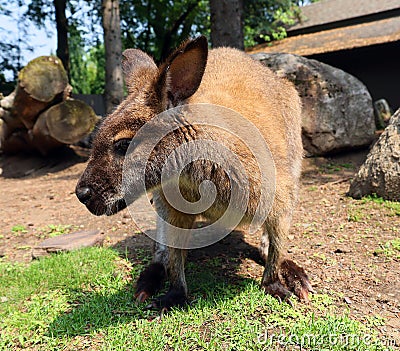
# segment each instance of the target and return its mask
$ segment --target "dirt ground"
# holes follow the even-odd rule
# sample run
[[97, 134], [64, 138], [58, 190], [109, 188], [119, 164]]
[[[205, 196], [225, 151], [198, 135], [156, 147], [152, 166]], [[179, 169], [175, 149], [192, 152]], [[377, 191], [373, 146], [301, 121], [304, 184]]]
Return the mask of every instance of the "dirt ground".
[[[400, 260], [378, 252], [381, 245], [400, 236], [400, 217], [391, 213], [382, 205], [374, 203], [362, 203], [346, 196], [351, 178], [365, 158], [366, 150], [329, 158], [304, 159], [300, 202], [295, 213], [292, 229], [286, 244], [287, 254], [305, 268], [316, 291], [332, 295], [340, 311], [348, 311], [352, 317], [362, 322], [374, 321], [383, 338], [400, 340]], [[29, 262], [31, 258], [31, 248], [43, 240], [44, 229], [49, 225], [71, 225], [71, 231], [97, 229], [104, 233], [107, 245], [113, 245], [129, 253], [127, 257], [133, 257], [136, 250], [141, 249], [150, 250], [150, 240], [138, 230], [126, 209], [111, 217], [96, 217], [90, 214], [74, 195], [75, 184], [85, 167], [87, 156], [86, 151], [74, 149], [52, 158], [42, 159], [34, 157], [10, 157], [0, 156], [0, 210], [0, 255], [3, 260]], [[221, 257], [235, 255], [241, 260], [236, 272], [258, 280], [263, 270], [257, 259], [258, 239], [237, 231], [211, 247], [199, 250], [188, 255], [190, 260], [215, 256]], [[11, 229], [17, 225], [23, 226], [24, 230], [16, 232]], [[149, 227], [154, 227], [154, 220], [146, 219]], [[227, 260], [227, 271], [231, 261]]]

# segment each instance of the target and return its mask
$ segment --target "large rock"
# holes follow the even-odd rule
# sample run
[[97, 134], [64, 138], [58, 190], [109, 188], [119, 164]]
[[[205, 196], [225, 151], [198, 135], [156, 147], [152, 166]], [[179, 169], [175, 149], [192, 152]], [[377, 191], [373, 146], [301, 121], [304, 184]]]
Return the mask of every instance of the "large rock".
[[389, 124], [369, 153], [365, 162], [361, 167], [358, 173], [350, 185], [349, 195], [355, 198], [360, 198], [366, 195], [375, 194], [388, 200], [396, 201], [400, 201], [400, 108], [391, 118]]
[[294, 83], [301, 97], [303, 105], [302, 120], [303, 144], [307, 155], [322, 155], [353, 148], [369, 145], [373, 141], [375, 130], [375, 124], [373, 106], [371, 97], [365, 86], [358, 80], [346, 72], [323, 63], [296, 55], [280, 53], [262, 53], [252, 55], [255, 59], [259, 60], [274, 71], [281, 77], [285, 77]]

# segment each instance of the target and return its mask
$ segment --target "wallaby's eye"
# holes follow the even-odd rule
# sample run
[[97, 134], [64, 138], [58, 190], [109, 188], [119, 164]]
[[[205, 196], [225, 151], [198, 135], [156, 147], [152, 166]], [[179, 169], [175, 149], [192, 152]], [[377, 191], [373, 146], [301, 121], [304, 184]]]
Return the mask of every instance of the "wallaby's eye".
[[125, 138], [117, 140], [114, 144], [114, 149], [116, 153], [124, 157], [131, 143], [132, 139], [126, 138]]

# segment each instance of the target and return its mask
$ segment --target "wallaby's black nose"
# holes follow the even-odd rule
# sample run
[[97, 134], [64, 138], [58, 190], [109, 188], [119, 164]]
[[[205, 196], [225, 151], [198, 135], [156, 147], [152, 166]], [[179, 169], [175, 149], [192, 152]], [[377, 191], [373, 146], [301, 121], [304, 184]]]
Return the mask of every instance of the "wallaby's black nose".
[[76, 189], [76, 195], [81, 202], [85, 204], [90, 200], [92, 193], [90, 188], [88, 187], [80, 187]]

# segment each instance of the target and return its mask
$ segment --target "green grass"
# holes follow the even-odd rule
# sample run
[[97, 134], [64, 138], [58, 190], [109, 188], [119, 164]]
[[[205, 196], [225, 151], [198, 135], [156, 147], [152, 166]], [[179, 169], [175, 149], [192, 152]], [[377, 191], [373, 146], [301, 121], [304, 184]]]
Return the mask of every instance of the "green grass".
[[375, 250], [374, 254], [380, 256], [382, 255], [390, 259], [394, 258], [400, 260], [400, 238], [398, 238], [389, 241], [383, 244], [381, 244], [379, 249]]
[[45, 227], [37, 229], [37, 236], [40, 238], [50, 238], [69, 233], [73, 227], [72, 225], [58, 225], [50, 224]]
[[329, 164], [325, 164], [319, 167], [321, 172], [329, 174], [332, 174], [336, 172], [339, 172], [346, 169], [348, 170], [350, 169], [354, 169], [354, 165], [347, 163], [338, 163], [340, 164], [332, 163], [327, 163]]
[[366, 206], [363, 204], [355, 204], [357, 205], [350, 204], [348, 208], [348, 221], [351, 222], [363, 222], [369, 219], [370, 219], [370, 215], [368, 206]]
[[380, 341], [375, 338], [372, 326], [363, 325], [345, 315], [336, 315], [332, 298], [326, 295], [314, 295], [311, 306], [296, 303], [294, 308], [262, 293], [256, 281], [234, 274], [229, 277], [223, 277], [222, 262], [217, 258], [197, 265], [192, 262], [188, 264], [187, 272], [191, 303], [185, 310], [176, 309], [159, 319], [156, 312], [146, 310], [142, 304], [137, 305], [133, 298], [134, 290], [132, 280], [137, 278], [147, 258], [138, 257], [134, 266], [113, 250], [104, 248], [91, 248], [52, 256], [26, 265], [0, 262], [0, 350], [147, 350], [151, 351], [162, 350], [292, 350], [300, 345], [306, 350], [386, 350]]
[[11, 232], [16, 235], [22, 234], [23, 233], [27, 233], [26, 227], [22, 225], [16, 225], [11, 228]]
[[400, 202], [389, 201], [377, 196], [377, 195], [373, 194], [365, 197], [361, 200], [361, 203], [365, 204], [372, 203], [378, 204], [389, 210], [389, 214], [393, 216], [400, 216]]
[[349, 205], [348, 210], [348, 221], [355, 222], [362, 222], [371, 218], [370, 215], [370, 209], [376, 209], [383, 210], [386, 216], [393, 217], [400, 216], [400, 202], [389, 201], [375, 195], [369, 195], [354, 203]]

